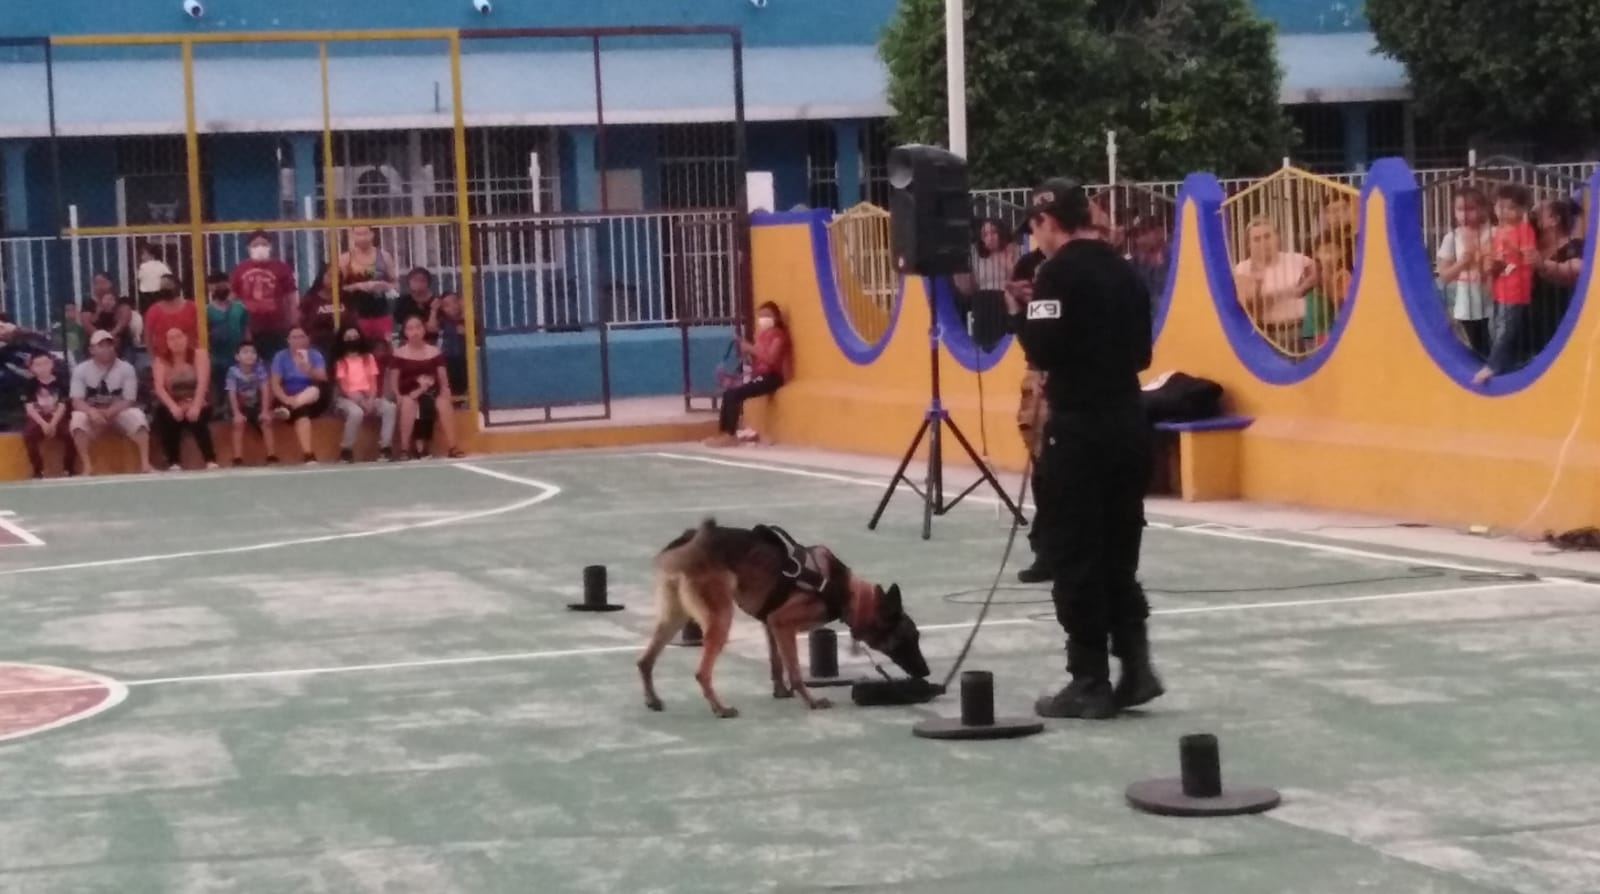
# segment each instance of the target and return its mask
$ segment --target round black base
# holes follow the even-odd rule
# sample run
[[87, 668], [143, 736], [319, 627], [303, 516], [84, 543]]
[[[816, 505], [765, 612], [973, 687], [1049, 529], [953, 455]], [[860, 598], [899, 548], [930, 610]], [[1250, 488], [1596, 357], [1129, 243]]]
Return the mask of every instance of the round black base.
[[572, 611], [589, 612], [613, 612], [623, 610], [624, 606], [620, 604], [612, 604], [592, 605], [584, 603], [577, 603], [573, 604], [568, 604], [567, 608]]
[[1126, 791], [1128, 804], [1138, 810], [1157, 815], [1175, 817], [1225, 817], [1261, 813], [1276, 808], [1281, 802], [1281, 795], [1273, 789], [1257, 786], [1223, 787], [1222, 796], [1213, 798], [1193, 798], [1184, 793], [1181, 780], [1176, 777], [1141, 781], [1130, 785]]
[[805, 685], [809, 688], [825, 688], [851, 686], [857, 682], [853, 679], [840, 677], [828, 677], [830, 678], [810, 679], [805, 679]]
[[922, 738], [948, 740], [984, 740], [1018, 738], [1036, 734], [1044, 731], [1044, 725], [1041, 721], [1025, 718], [1013, 718], [999, 717], [992, 725], [980, 726], [966, 726], [957, 718], [938, 718], [925, 721], [914, 726], [912, 731], [914, 736]]

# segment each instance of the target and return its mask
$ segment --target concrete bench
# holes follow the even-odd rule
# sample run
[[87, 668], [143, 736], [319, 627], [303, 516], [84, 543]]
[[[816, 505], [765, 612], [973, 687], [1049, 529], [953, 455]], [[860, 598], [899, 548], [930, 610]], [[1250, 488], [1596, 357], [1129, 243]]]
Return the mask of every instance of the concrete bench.
[[1236, 499], [1240, 492], [1241, 432], [1254, 422], [1252, 417], [1230, 415], [1184, 422], [1160, 422], [1153, 425], [1158, 434], [1158, 455], [1166, 456], [1166, 467], [1175, 471], [1169, 480], [1176, 480], [1178, 494], [1184, 501], [1198, 501]]

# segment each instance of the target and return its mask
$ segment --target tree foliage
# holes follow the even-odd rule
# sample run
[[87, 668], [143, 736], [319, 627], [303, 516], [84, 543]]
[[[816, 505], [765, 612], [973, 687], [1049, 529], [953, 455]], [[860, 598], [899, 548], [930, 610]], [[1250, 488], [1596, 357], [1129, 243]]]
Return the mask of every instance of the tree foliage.
[[1366, 12], [1381, 50], [1403, 63], [1407, 72], [1419, 111], [1452, 137], [1529, 138], [1574, 143], [1593, 139], [1600, 116], [1600, 56], [1595, 43], [1600, 33], [1600, 2], [1589, 0], [1366, 0]]
[[[1194, 170], [1209, 170], [1223, 176], [1265, 172], [1286, 155], [1293, 132], [1279, 103], [1281, 77], [1272, 24], [1255, 14], [1250, 0], [965, 0], [968, 162], [976, 185], [1027, 186], [1049, 175], [1066, 174], [1093, 181], [1103, 178], [1107, 167], [1105, 133], [1117, 133], [1119, 176], [1136, 179], [1177, 179]], [[879, 53], [888, 68], [892, 132], [897, 140], [945, 145], [948, 125], [943, 0], [903, 0], [880, 40]]]

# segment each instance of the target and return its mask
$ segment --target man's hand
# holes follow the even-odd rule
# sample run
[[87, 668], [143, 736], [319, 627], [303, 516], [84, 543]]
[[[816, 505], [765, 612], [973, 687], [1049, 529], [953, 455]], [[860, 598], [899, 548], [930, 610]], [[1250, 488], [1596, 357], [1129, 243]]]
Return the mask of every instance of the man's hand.
[[1006, 283], [1004, 294], [1008, 310], [1013, 314], [1021, 312], [1024, 305], [1032, 298], [1033, 284], [1031, 280], [1013, 280]]

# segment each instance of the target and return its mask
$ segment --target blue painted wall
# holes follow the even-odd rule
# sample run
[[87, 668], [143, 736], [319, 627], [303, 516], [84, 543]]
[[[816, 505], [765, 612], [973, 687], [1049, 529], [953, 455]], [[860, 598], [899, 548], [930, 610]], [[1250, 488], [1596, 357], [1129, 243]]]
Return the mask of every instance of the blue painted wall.
[[1255, 0], [1256, 7], [1266, 16], [1276, 21], [1281, 33], [1357, 33], [1371, 30], [1363, 14], [1363, 0]]

